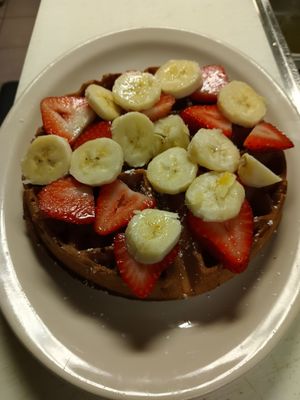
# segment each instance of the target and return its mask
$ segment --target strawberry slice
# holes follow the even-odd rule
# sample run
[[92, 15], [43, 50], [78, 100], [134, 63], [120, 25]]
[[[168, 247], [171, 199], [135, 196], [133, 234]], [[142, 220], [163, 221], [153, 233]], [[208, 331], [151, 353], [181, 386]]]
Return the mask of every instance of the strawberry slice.
[[173, 106], [174, 105], [176, 100], [174, 96], [167, 94], [161, 94], [161, 96], [159, 100], [154, 106], [149, 109], [143, 111], [143, 113], [149, 117], [152, 121], [155, 121], [161, 118], [163, 118], [169, 115]]
[[290, 139], [286, 135], [271, 124], [263, 121], [254, 127], [254, 128], [247, 137], [243, 144], [246, 149], [253, 151], [260, 151], [262, 152], [267, 151], [278, 150], [282, 150], [294, 147], [294, 145]]
[[63, 137], [69, 141], [70, 143], [74, 141], [88, 124], [94, 119], [95, 115], [94, 111], [89, 106], [86, 99], [83, 97], [69, 96], [63, 96], [61, 97], [48, 97], [43, 99], [40, 106], [44, 129], [49, 134], [55, 134]]
[[201, 128], [212, 129], [217, 128], [222, 130], [227, 137], [231, 137], [232, 133], [232, 123], [223, 116], [216, 105], [196, 105], [185, 108], [181, 113], [181, 116], [189, 128], [192, 133], [196, 132]]
[[118, 269], [121, 276], [124, 281], [135, 295], [140, 298], [146, 298], [151, 292], [162, 271], [166, 269], [169, 265], [173, 263], [177, 256], [179, 250], [177, 245], [167, 254], [163, 260], [158, 263], [152, 264], [143, 264], [136, 261], [128, 252], [126, 244], [125, 234], [117, 234], [114, 240], [114, 253]]
[[127, 225], [134, 214], [134, 210], [142, 210], [148, 208], [152, 208], [155, 206], [155, 202], [154, 198], [149, 197], [141, 193], [132, 190], [121, 180], [118, 179], [113, 182], [102, 186], [97, 199], [96, 210], [95, 231], [100, 235], [107, 235]]
[[38, 202], [40, 210], [45, 213], [48, 217], [67, 222], [78, 224], [89, 224], [94, 222], [95, 216], [95, 203], [92, 188], [89, 187], [80, 183], [73, 178], [69, 176], [53, 182], [46, 186], [44, 186], [38, 195]]
[[216, 103], [218, 94], [221, 88], [225, 86], [229, 81], [228, 77], [224, 69], [221, 65], [206, 65], [201, 68], [203, 83], [202, 87], [196, 91], [190, 96], [193, 101], [206, 104]]
[[87, 127], [83, 132], [75, 141], [72, 146], [73, 150], [74, 150], [86, 142], [92, 140], [99, 138], [105, 137], [108, 138], [112, 138], [111, 129], [111, 123], [107, 121], [102, 121], [93, 124]]
[[253, 215], [252, 210], [247, 200], [245, 200], [238, 215], [234, 218], [223, 222], [207, 222], [189, 213], [187, 216], [188, 226], [199, 242], [203, 244], [211, 254], [217, 258], [222, 263], [224, 267], [235, 273], [239, 273], [244, 271], [248, 264], [253, 238]]

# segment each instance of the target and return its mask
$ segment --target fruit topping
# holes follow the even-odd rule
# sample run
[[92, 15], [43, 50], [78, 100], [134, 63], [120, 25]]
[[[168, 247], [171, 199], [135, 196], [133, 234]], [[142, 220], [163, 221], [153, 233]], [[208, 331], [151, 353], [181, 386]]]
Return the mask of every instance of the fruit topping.
[[218, 106], [222, 114], [231, 122], [244, 127], [253, 127], [263, 119], [266, 113], [266, 106], [264, 98], [257, 93], [253, 88], [244, 82], [238, 81], [231, 81], [220, 90], [218, 97]]
[[217, 101], [217, 96], [221, 88], [227, 84], [229, 80], [224, 68], [220, 65], [216, 65], [206, 65], [201, 68], [203, 83], [202, 87], [198, 90], [191, 94], [192, 101], [193, 101], [205, 104], [216, 103]]
[[151, 160], [148, 166], [146, 174], [148, 179], [153, 187], [157, 192], [171, 194], [176, 194], [185, 191], [195, 178], [197, 174], [198, 166], [189, 159], [187, 151], [185, 149], [178, 147], [173, 147], [161, 153]]
[[161, 144], [157, 153], [161, 152], [173, 147], [181, 147], [185, 149], [188, 147], [190, 140], [189, 130], [182, 119], [179, 115], [170, 115], [166, 117], [161, 119], [154, 123], [154, 131], [155, 135], [159, 137]]
[[44, 186], [38, 194], [38, 202], [40, 210], [50, 218], [72, 223], [77, 224], [88, 224], [93, 223], [95, 216], [95, 208], [93, 192], [91, 188], [78, 182], [69, 176], [55, 181], [46, 186]]
[[253, 216], [251, 208], [248, 202], [245, 200], [238, 215], [234, 218], [223, 222], [206, 222], [190, 213], [187, 216], [188, 225], [198, 241], [208, 249], [214, 257], [222, 263], [224, 267], [235, 273], [239, 273], [245, 270], [248, 264], [253, 238]]
[[194, 135], [188, 147], [188, 152], [190, 159], [201, 166], [214, 171], [227, 171], [232, 172], [236, 171], [239, 163], [240, 155], [238, 148], [234, 145], [232, 141], [225, 136], [220, 129], [204, 129], [202, 128]]
[[95, 231], [100, 235], [107, 235], [123, 227], [125, 227], [133, 216], [136, 210], [142, 210], [146, 208], [151, 208], [155, 206], [155, 200], [152, 198], [141, 193], [131, 190], [125, 183], [118, 179], [108, 185], [103, 185], [100, 189], [96, 205], [96, 210]]
[[294, 145], [288, 137], [282, 132], [270, 123], [264, 122], [257, 124], [247, 137], [244, 143], [244, 147], [249, 150], [254, 151], [261, 151], [259, 152], [278, 150], [282, 150], [294, 147]]
[[186, 60], [169, 60], [158, 69], [155, 75], [159, 82], [161, 86], [162, 92], [173, 95], [177, 99], [179, 99], [188, 96], [201, 87], [202, 83], [202, 78], [199, 66], [197, 62]]
[[156, 282], [159, 278], [163, 270], [164, 270], [175, 261], [178, 253], [178, 248], [175, 246], [165, 258], [158, 263], [148, 265], [137, 262], [129, 253], [127, 249], [125, 234], [117, 234], [114, 240], [114, 253], [117, 266], [121, 276], [124, 281], [135, 295], [140, 298], [146, 298], [151, 292]]
[[216, 105], [196, 105], [185, 108], [181, 113], [181, 116], [189, 128], [192, 133], [197, 132], [200, 128], [215, 129], [221, 129], [224, 135], [230, 138], [232, 134], [232, 123], [225, 117], [221, 113]]
[[86, 88], [85, 92], [85, 96], [91, 108], [95, 111], [98, 116], [104, 120], [109, 121], [113, 120], [121, 114], [121, 110], [119, 106], [115, 103], [113, 95], [111, 91], [99, 85], [91, 84]]
[[282, 179], [277, 175], [271, 171], [271, 170], [250, 154], [244, 153], [240, 160], [238, 171], [238, 175], [242, 183], [245, 185], [258, 188], [268, 186], [280, 182]]
[[111, 129], [111, 125], [110, 122], [102, 121], [91, 124], [82, 133], [75, 141], [72, 146], [73, 150], [74, 150], [86, 142], [92, 140], [104, 137], [112, 139]]
[[22, 171], [24, 178], [30, 183], [38, 185], [44, 185], [52, 182], [62, 177], [67, 174], [69, 170], [72, 151], [70, 145], [64, 138], [53, 135], [47, 135], [45, 136], [40, 136], [34, 139], [30, 145], [24, 158], [21, 163]]
[[153, 156], [155, 143], [154, 130], [154, 126], [151, 120], [144, 114], [137, 112], [129, 112], [115, 119], [112, 124], [112, 137], [115, 142], [119, 143], [124, 153], [124, 160], [129, 166], [136, 167], [141, 167], [148, 163]]
[[112, 89], [114, 101], [122, 108], [128, 111], [137, 111], [146, 110], [154, 106], [159, 101], [161, 93], [161, 87], [157, 79], [151, 73], [136, 71], [131, 71], [123, 74], [117, 78]]
[[154, 106], [146, 110], [142, 111], [143, 113], [149, 117], [152, 122], [156, 121], [161, 118], [163, 118], [169, 115], [176, 100], [174, 96], [167, 94], [162, 93], [158, 102], [154, 104]]
[[186, 205], [189, 208], [193, 215], [201, 218], [205, 221], [213, 221], [222, 222], [237, 216], [240, 211], [241, 206], [245, 198], [245, 191], [243, 187], [236, 179], [236, 175], [229, 172], [207, 172], [197, 177], [191, 184], [187, 190], [185, 196]]
[[73, 151], [71, 158], [70, 174], [80, 182], [92, 186], [97, 186], [114, 181], [121, 172], [123, 164], [123, 151], [119, 144], [111, 139], [107, 138], [100, 138], [92, 140], [86, 142]]
[[162, 261], [177, 243], [179, 239], [182, 227], [177, 213], [170, 212], [156, 209], [147, 209], [140, 212], [136, 212], [130, 221], [126, 229], [125, 233], [127, 248], [129, 253], [135, 260], [144, 264], [153, 264]]
[[77, 138], [86, 126], [90, 124], [95, 117], [95, 113], [89, 106], [87, 101], [84, 97], [70, 96], [62, 96], [60, 97], [48, 97], [43, 99], [40, 106], [44, 130], [49, 134], [53, 134], [64, 137], [66, 139], [71, 143]]

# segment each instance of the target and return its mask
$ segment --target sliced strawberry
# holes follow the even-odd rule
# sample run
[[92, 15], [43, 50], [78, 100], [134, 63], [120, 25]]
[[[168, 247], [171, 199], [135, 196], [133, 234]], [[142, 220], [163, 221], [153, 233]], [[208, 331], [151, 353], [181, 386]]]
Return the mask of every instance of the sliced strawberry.
[[190, 96], [193, 101], [205, 104], [210, 103], [216, 103], [218, 94], [221, 88], [225, 86], [229, 81], [228, 77], [224, 69], [221, 65], [206, 65], [201, 68], [203, 83], [202, 87], [196, 91]]
[[40, 104], [44, 130], [49, 134], [55, 134], [63, 137], [71, 143], [95, 117], [95, 113], [89, 106], [86, 99], [83, 97], [69, 96], [64, 96], [60, 97], [48, 97], [42, 100], [41, 105]]
[[114, 253], [118, 269], [122, 278], [136, 296], [140, 298], [146, 298], [151, 292], [162, 271], [166, 269], [169, 265], [173, 263], [178, 253], [178, 246], [175, 246], [163, 260], [158, 263], [152, 264], [143, 264], [136, 261], [128, 252], [126, 244], [125, 234], [117, 234], [114, 240]]
[[154, 199], [143, 194], [132, 190], [122, 181], [118, 179], [113, 182], [102, 186], [99, 193], [97, 201], [96, 210], [95, 231], [100, 235], [107, 235], [127, 225], [134, 214], [134, 210], [142, 210], [148, 208], [152, 208], [156, 205]]
[[203, 244], [211, 254], [217, 258], [222, 263], [224, 267], [235, 273], [240, 273], [248, 266], [249, 259], [253, 238], [253, 215], [252, 210], [248, 202], [245, 200], [237, 217], [224, 222], [207, 222], [194, 216], [190, 212], [187, 217], [188, 226], [199, 242]]
[[286, 135], [271, 124], [266, 122], [262, 122], [257, 125], [254, 128], [247, 137], [243, 144], [246, 149], [253, 151], [259, 151], [263, 152], [266, 151], [278, 150], [282, 150], [294, 147], [294, 145], [290, 139]]
[[87, 127], [83, 132], [75, 141], [72, 146], [74, 150], [86, 142], [92, 140], [99, 138], [105, 137], [108, 138], [112, 138], [111, 129], [111, 123], [106, 121], [102, 121], [93, 124]]
[[38, 202], [40, 210], [45, 213], [48, 217], [67, 222], [78, 224], [88, 224], [93, 222], [95, 218], [95, 203], [92, 188], [89, 187], [80, 183], [73, 178], [69, 176], [53, 182], [43, 188], [38, 195]]
[[181, 116], [189, 128], [192, 133], [196, 132], [201, 128], [205, 128], [210, 129], [217, 128], [222, 130], [227, 137], [231, 137], [232, 133], [232, 123], [223, 116], [216, 105], [195, 105], [186, 108], [181, 112]]
[[159, 100], [154, 106], [149, 109], [143, 111], [143, 113], [149, 117], [152, 121], [155, 121], [161, 118], [163, 118], [169, 115], [173, 106], [174, 105], [176, 100], [174, 96], [167, 94], [161, 94], [161, 96]]

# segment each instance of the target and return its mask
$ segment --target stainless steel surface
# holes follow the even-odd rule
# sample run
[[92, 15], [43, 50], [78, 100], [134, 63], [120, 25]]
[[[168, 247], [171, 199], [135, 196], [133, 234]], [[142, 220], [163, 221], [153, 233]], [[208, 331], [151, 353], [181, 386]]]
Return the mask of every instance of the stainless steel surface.
[[280, 27], [282, 33], [285, 38], [293, 59], [297, 67], [298, 71], [300, 70], [300, 0], [270, 0], [270, 3]]
[[269, 0], [272, 7], [276, 17], [279, 23], [280, 27], [290, 49], [291, 53], [295, 53], [300, 55], [300, 0]]
[[[300, 113], [300, 78], [298, 70], [290, 50], [281, 30], [280, 26], [269, 1], [270, 0], [254, 0], [258, 13], [263, 25], [265, 32], [270, 44], [280, 72], [285, 91], [286, 91], [298, 112]], [[282, 1], [281, 6], [287, 3]], [[277, 5], [279, 5], [279, 1], [277, 1]]]
[[300, 70], [300, 53], [291, 53], [293, 59], [298, 70], [299, 72]]

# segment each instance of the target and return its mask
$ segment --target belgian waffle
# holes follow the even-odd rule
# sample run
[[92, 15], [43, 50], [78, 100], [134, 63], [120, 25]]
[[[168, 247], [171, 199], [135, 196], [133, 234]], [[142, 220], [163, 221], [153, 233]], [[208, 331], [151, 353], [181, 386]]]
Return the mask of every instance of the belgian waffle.
[[[92, 225], [75, 225], [47, 218], [39, 209], [37, 195], [41, 187], [28, 184], [24, 184], [24, 194], [23, 198], [24, 216], [29, 232], [35, 243], [40, 243], [62, 266], [82, 280], [114, 294], [126, 297], [134, 297], [130, 290], [120, 277], [115, 262], [113, 248], [113, 235], [101, 237], [95, 233]], [[164, 300], [179, 299], [198, 295], [211, 290], [232, 278], [235, 274], [226, 269], [215, 259], [194, 239], [186, 224], [185, 219], [187, 210], [184, 204], [184, 194], [174, 195], [163, 195], [155, 192], [147, 180], [144, 169], [124, 170], [120, 177], [130, 188], [155, 197], [159, 208], [177, 212], [180, 216], [183, 228], [179, 244], [180, 250], [175, 262], [163, 272], [147, 300]], [[252, 207], [254, 218], [254, 236], [251, 254], [251, 258], [265, 245], [277, 228], [281, 217], [287, 189], [285, 156], [282, 150], [265, 154], [255, 155], [262, 162], [283, 179], [280, 183], [260, 189], [246, 188], [246, 196]], [[77, 95], [83, 95], [85, 88], [92, 83], [96, 83], [110, 89], [119, 74], [105, 76], [101, 81], [89, 82], [83, 85]], [[179, 111], [188, 104], [178, 101], [174, 108]], [[235, 127], [236, 138], [240, 135], [239, 128]], [[42, 128], [37, 134], [43, 134]]]

